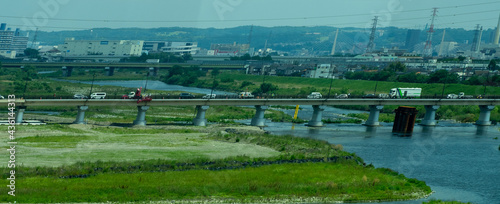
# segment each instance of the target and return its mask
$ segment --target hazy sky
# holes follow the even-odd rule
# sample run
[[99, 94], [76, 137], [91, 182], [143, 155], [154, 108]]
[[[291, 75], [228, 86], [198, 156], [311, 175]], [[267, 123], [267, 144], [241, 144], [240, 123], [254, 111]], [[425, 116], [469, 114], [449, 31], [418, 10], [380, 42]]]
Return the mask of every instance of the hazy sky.
[[179, 26], [204, 28], [209, 27], [221, 28], [245, 25], [272, 26], [323, 26], [346, 27], [371, 27], [373, 16], [380, 16], [379, 27], [392, 26], [408, 28], [424, 28], [426, 24], [430, 23], [432, 8], [437, 7], [439, 12], [435, 22], [435, 28], [443, 28], [448, 27], [457, 28], [474, 29], [476, 24], [480, 24], [486, 29], [496, 27], [500, 11], [500, 0], [354, 0], [350, 1], [342, 0], [1, 0], [0, 5], [0, 22], [8, 23], [8, 27], [14, 28], [19, 27], [27, 29], [37, 27], [43, 31], [86, 29], [101, 27], [119, 28], [130, 27], [150, 28]]

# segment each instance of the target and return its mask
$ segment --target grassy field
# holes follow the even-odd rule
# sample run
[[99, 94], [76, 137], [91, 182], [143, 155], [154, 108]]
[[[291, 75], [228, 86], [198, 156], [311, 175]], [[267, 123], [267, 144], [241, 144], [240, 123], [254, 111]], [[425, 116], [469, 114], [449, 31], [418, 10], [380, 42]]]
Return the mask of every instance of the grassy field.
[[[363, 165], [362, 159], [353, 154], [342, 151], [342, 145], [305, 138], [268, 135], [258, 128], [254, 127], [231, 125], [214, 125], [207, 127], [177, 126], [173, 125], [136, 128], [88, 125], [62, 125], [53, 124], [45, 126], [19, 126], [16, 135], [18, 144], [16, 158], [16, 198], [5, 194], [0, 195], [1, 202], [39, 203], [70, 202], [108, 202], [168, 201], [207, 202], [317, 202], [414, 199], [430, 194], [430, 188], [420, 181], [406, 178], [396, 172], [386, 169]], [[0, 190], [6, 193], [9, 174], [7, 168], [3, 167], [0, 171], [3, 179], [0, 183]], [[0, 162], [7, 162], [7, 151], [0, 154]], [[1, 142], [6, 145], [6, 137]]]
[[[299, 95], [304, 96], [309, 94], [314, 91], [320, 91], [325, 97], [329, 91], [330, 83], [332, 83], [331, 95], [337, 94], [349, 93], [366, 94], [373, 93], [375, 89], [376, 81], [354, 80], [346, 80], [336, 79], [332, 81], [331, 79], [320, 79], [297, 77], [286, 77], [268, 76], [264, 76], [248, 75], [242, 74], [238, 72], [222, 72], [218, 78], [230, 78], [234, 80], [233, 82], [220, 82], [219, 88], [236, 92], [241, 90], [240, 86], [245, 80], [254, 84], [248, 87], [248, 90], [252, 91], [258, 88], [263, 81], [276, 85], [280, 88], [276, 92], [276, 94], [287, 95]], [[402, 87], [417, 87], [422, 88], [422, 95], [431, 96], [441, 96], [443, 88], [443, 84], [428, 84], [412, 83], [390, 82], [384, 82], [382, 81], [377, 84], [377, 93], [388, 93], [391, 88]], [[484, 86], [474, 86], [458, 84], [447, 84], [445, 88], [445, 94], [464, 92], [468, 95], [478, 95], [483, 94]], [[500, 95], [500, 87], [486, 87], [486, 95]], [[201, 78], [201, 84], [211, 85], [211, 77]]]
[[[246, 155], [250, 157], [258, 157], [275, 156], [279, 153], [268, 148], [251, 145], [239, 144], [234, 145], [222, 142], [206, 140], [208, 129], [203, 127], [190, 127], [186, 130], [176, 126], [164, 128], [157, 128], [140, 129], [117, 127], [103, 127], [87, 125], [49, 125], [43, 126], [18, 127], [16, 140], [23, 151], [19, 152], [17, 162], [22, 165], [30, 167], [43, 166], [59, 166], [72, 164], [76, 162], [91, 161], [130, 161], [146, 159], [177, 159], [186, 157], [193, 158], [204, 158], [215, 159], [229, 156]], [[8, 157], [1, 157], [0, 163], [8, 162]], [[1, 146], [7, 150], [7, 146]], [[5, 145], [7, 141], [2, 141]]]

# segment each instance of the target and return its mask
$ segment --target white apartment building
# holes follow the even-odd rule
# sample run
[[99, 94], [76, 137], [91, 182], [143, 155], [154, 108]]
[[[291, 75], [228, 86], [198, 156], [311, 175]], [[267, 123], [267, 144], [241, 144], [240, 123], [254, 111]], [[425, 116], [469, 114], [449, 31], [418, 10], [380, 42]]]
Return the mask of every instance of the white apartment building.
[[333, 76], [335, 66], [333, 66], [330, 64], [319, 64], [315, 68], [311, 70], [307, 70], [306, 75], [307, 77], [312, 78], [332, 78]]
[[144, 41], [136, 40], [76, 40], [73, 38], [67, 38], [64, 44], [58, 46], [58, 47], [62, 54], [62, 56], [97, 56], [95, 57], [104, 56], [126, 57], [133, 56], [140, 56], [142, 52]]

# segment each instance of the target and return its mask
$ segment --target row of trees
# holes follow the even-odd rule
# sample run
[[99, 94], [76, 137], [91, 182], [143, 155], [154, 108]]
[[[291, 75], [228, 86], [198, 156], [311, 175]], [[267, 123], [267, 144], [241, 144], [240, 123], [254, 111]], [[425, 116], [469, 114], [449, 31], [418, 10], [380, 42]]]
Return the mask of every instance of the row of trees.
[[271, 55], [263, 56], [265, 57], [257, 56], [249, 56], [251, 55], [247, 53], [242, 56], [236, 56], [230, 57], [230, 60], [250, 60], [267, 61], [272, 61], [272, 59]]
[[[457, 73], [452, 73], [446, 70], [439, 70], [434, 72], [429, 75], [423, 75], [416, 72], [404, 73], [407, 69], [405, 65], [400, 62], [392, 63], [387, 67], [380, 71], [372, 72], [367, 72], [363, 71], [357, 72], [349, 72], [345, 74], [346, 79], [362, 80], [385, 81], [397, 82], [420, 83], [459, 83], [461, 80]], [[494, 76], [474, 76], [462, 82], [462, 83], [470, 85], [481, 85], [485, 84], [490, 85], [495, 85], [500, 84], [500, 76], [496, 75]], [[493, 67], [497, 66], [494, 62], [489, 64]]]
[[198, 77], [205, 76], [205, 72], [201, 71], [199, 67], [197, 66], [193, 66], [188, 68], [184, 68], [178, 65], [174, 65], [168, 72], [169, 73], [165, 75], [160, 78], [160, 80], [166, 83], [171, 84], [177, 84], [187, 86], [193, 84], [198, 81]]

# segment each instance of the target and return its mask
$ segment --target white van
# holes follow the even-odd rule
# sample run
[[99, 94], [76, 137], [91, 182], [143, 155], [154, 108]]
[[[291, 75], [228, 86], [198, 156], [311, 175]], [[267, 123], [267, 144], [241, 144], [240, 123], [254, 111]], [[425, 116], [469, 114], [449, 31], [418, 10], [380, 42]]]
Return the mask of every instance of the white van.
[[97, 93], [92, 93], [91, 95], [91, 99], [105, 99], [106, 95], [106, 93], [104, 92], [95, 92]]
[[241, 92], [239, 93], [239, 97], [240, 99], [249, 98], [254, 98], [254, 96], [250, 93], [252, 92]]
[[309, 99], [318, 99], [322, 98], [322, 96], [320, 92], [312, 92], [311, 94], [306, 97]]

